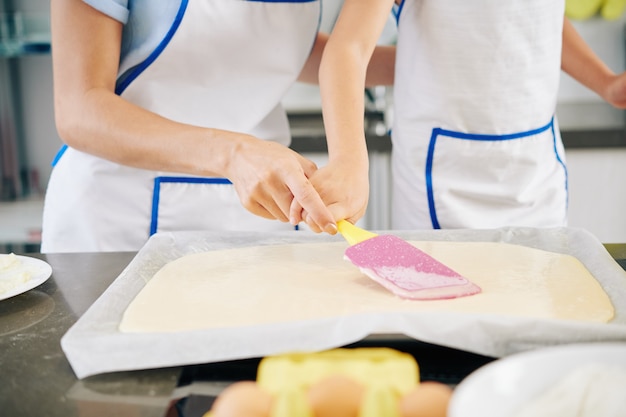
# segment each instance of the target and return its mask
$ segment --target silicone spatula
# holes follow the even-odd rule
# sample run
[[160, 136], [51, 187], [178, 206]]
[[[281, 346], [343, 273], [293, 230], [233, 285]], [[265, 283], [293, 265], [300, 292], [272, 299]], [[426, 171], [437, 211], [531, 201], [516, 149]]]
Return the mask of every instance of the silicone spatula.
[[360, 228], [344, 220], [337, 222], [338, 230], [351, 246], [345, 251], [344, 257], [357, 267], [365, 274], [399, 297], [420, 300], [445, 299], [471, 295], [481, 292], [480, 288], [458, 273], [426, 253], [407, 242], [393, 235], [379, 235]]

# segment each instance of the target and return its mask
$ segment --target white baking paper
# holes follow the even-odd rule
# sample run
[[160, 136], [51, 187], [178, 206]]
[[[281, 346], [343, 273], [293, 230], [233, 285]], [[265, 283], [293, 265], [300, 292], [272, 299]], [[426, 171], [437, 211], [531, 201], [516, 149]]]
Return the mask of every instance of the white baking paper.
[[157, 271], [167, 263], [187, 254], [248, 246], [333, 242], [342, 241], [340, 236], [318, 235], [303, 231], [267, 233], [231, 232], [184, 232], [153, 235], [128, 266], [101, 296], [62, 338], [61, 345], [77, 377], [82, 378], [99, 373], [197, 364], [258, 357], [296, 351], [316, 351], [343, 346], [371, 337], [411, 338], [424, 342], [458, 349], [493, 357], [501, 357], [533, 348], [566, 343], [626, 341], [626, 273], [613, 259], [598, 240], [586, 230], [570, 228], [539, 229], [529, 228], [504, 228], [492, 230], [473, 230], [397, 231], [389, 232], [407, 240], [420, 241], [479, 241], [511, 243], [571, 255], [579, 259], [601, 284], [615, 306], [615, 318], [608, 324], [485, 315], [436, 312], [363, 314], [322, 319], [231, 328], [222, 328], [172, 333], [122, 333], [117, 330], [126, 308]]

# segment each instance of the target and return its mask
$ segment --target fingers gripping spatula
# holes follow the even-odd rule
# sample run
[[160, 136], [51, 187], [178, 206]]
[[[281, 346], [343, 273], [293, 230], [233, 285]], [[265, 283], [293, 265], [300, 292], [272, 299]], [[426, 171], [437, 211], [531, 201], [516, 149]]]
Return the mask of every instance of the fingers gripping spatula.
[[407, 242], [393, 235], [379, 235], [362, 229], [344, 220], [337, 222], [338, 230], [351, 246], [345, 252], [344, 257], [357, 267], [365, 274], [399, 297], [418, 300], [446, 299], [472, 295], [481, 292], [480, 288], [458, 273], [426, 253]]

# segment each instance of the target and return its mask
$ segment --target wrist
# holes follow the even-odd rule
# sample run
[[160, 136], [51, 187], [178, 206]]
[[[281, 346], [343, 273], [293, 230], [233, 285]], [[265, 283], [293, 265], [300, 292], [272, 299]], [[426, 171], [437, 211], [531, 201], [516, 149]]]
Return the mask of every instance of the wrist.
[[199, 157], [200, 170], [203, 171], [200, 175], [209, 176], [216, 176], [226, 178], [232, 178], [231, 173], [237, 165], [237, 158], [244, 152], [246, 135], [237, 134], [233, 132], [216, 129], [207, 129], [206, 133], [202, 138], [204, 145], [202, 155], [193, 155], [194, 158]]
[[354, 171], [369, 172], [369, 160], [366, 148], [364, 152], [337, 152], [333, 154], [329, 153], [329, 165], [337, 166], [342, 167], [350, 167]]

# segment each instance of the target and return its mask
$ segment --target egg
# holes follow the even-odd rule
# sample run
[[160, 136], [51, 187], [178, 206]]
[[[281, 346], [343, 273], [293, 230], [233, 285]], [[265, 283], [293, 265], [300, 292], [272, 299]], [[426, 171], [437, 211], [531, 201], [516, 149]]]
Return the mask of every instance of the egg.
[[401, 417], [446, 417], [448, 407], [452, 394], [452, 390], [448, 385], [433, 381], [423, 381], [401, 398], [399, 405]]
[[[357, 417], [363, 404], [366, 389], [363, 385], [351, 378], [339, 374], [326, 377], [311, 385], [306, 392], [306, 399], [312, 415], [318, 417]], [[262, 389], [254, 381], [241, 381], [228, 386], [217, 398], [210, 411], [203, 417], [270, 417], [273, 400], [273, 396]], [[452, 394], [452, 389], [447, 385], [432, 381], [424, 381], [399, 399], [398, 406], [401, 417], [446, 417], [447, 410]]]
[[272, 401], [272, 396], [258, 387], [257, 383], [250, 381], [242, 381], [231, 384], [220, 393], [213, 405], [210, 412], [204, 415], [212, 417], [269, 417]]
[[322, 379], [310, 387], [308, 393], [308, 400], [314, 416], [319, 417], [357, 417], [364, 392], [364, 388], [362, 385], [350, 378], [342, 375], [334, 375]]

